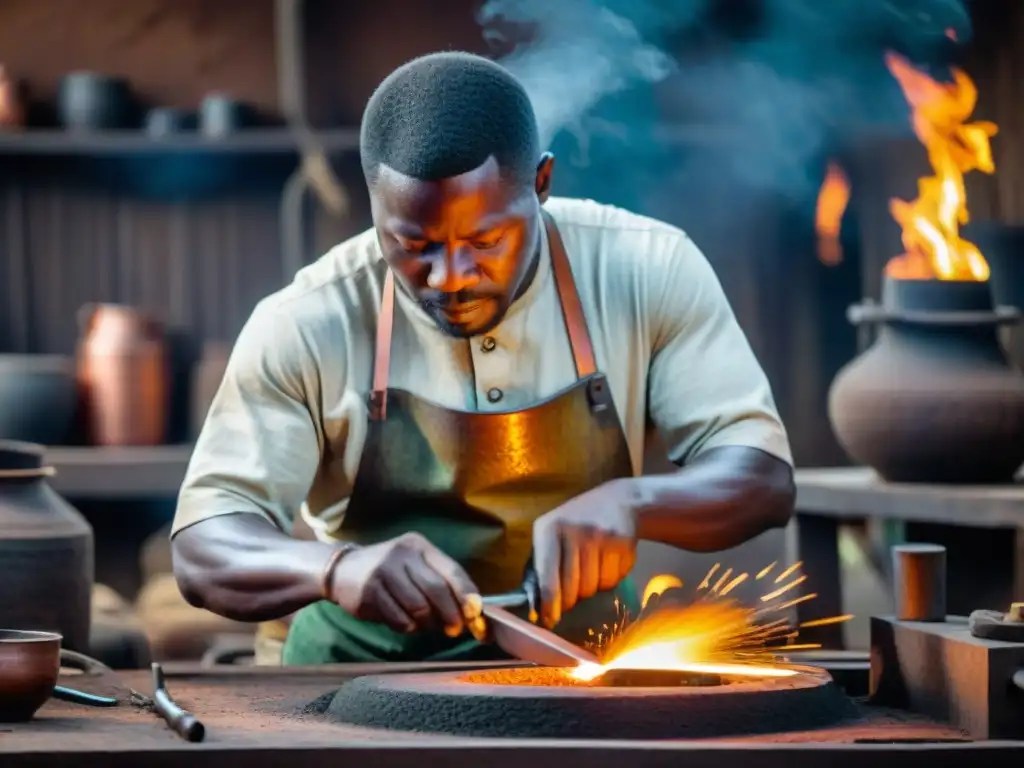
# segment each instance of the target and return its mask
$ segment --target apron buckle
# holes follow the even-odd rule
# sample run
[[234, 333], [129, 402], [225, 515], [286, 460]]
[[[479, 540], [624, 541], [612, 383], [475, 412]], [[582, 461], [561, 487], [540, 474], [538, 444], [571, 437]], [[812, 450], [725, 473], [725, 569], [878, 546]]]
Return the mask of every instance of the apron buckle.
[[587, 385], [587, 393], [588, 399], [592, 412], [597, 413], [605, 411], [609, 406], [606, 382], [603, 376], [596, 376], [591, 378]]
[[368, 400], [370, 419], [374, 421], [378, 421], [383, 419], [385, 406], [385, 392], [381, 391], [372, 391], [369, 395]]

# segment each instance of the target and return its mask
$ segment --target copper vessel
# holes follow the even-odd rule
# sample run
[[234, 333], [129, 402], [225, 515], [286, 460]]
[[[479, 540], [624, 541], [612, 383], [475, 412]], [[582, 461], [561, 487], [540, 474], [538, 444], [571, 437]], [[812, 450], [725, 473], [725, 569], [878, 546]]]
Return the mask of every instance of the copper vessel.
[[22, 85], [12, 77], [4, 64], [0, 66], [0, 129], [19, 129], [25, 126], [25, 103]]
[[78, 367], [86, 426], [91, 443], [102, 446], [141, 446], [162, 444], [166, 438], [169, 404], [169, 365], [163, 329], [154, 318], [135, 308], [110, 304], [93, 304], [84, 306], [79, 314], [80, 332]]

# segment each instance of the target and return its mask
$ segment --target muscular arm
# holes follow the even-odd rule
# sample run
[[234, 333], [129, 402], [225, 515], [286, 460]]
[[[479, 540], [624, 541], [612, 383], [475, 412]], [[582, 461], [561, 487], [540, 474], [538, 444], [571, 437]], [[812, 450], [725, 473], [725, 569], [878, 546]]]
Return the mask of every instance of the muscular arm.
[[638, 538], [667, 544], [690, 551], [705, 552], [719, 551], [739, 545], [771, 528], [784, 527], [791, 517], [795, 495], [792, 469], [789, 464], [759, 449], [740, 446], [726, 446], [707, 450], [675, 473], [627, 480], [636, 516]]
[[237, 621], [264, 621], [283, 617], [322, 598], [323, 574], [334, 547], [315, 541], [302, 541], [289, 537], [264, 518], [254, 514], [239, 513], [219, 516], [201, 521], [179, 532], [172, 541], [172, 551], [174, 575], [185, 599], [192, 605]]

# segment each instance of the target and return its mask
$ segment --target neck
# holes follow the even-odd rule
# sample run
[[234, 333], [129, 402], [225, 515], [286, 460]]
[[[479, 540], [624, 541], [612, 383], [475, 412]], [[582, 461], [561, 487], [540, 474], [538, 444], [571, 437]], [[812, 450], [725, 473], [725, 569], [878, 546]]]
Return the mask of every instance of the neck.
[[537, 243], [529, 264], [526, 269], [523, 278], [512, 299], [512, 304], [523, 296], [528, 290], [536, 276], [539, 267], [543, 240], [540, 231], [538, 231]]

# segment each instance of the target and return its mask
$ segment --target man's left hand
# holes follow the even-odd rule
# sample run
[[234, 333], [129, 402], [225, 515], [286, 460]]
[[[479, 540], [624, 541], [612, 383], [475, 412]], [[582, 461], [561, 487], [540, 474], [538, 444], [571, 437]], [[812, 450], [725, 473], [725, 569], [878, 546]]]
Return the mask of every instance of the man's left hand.
[[541, 601], [541, 618], [546, 627], [552, 627], [579, 601], [615, 587], [630, 571], [635, 561], [636, 539], [636, 521], [627, 479], [606, 483], [574, 498], [536, 520], [533, 530], [534, 564], [538, 578]]

